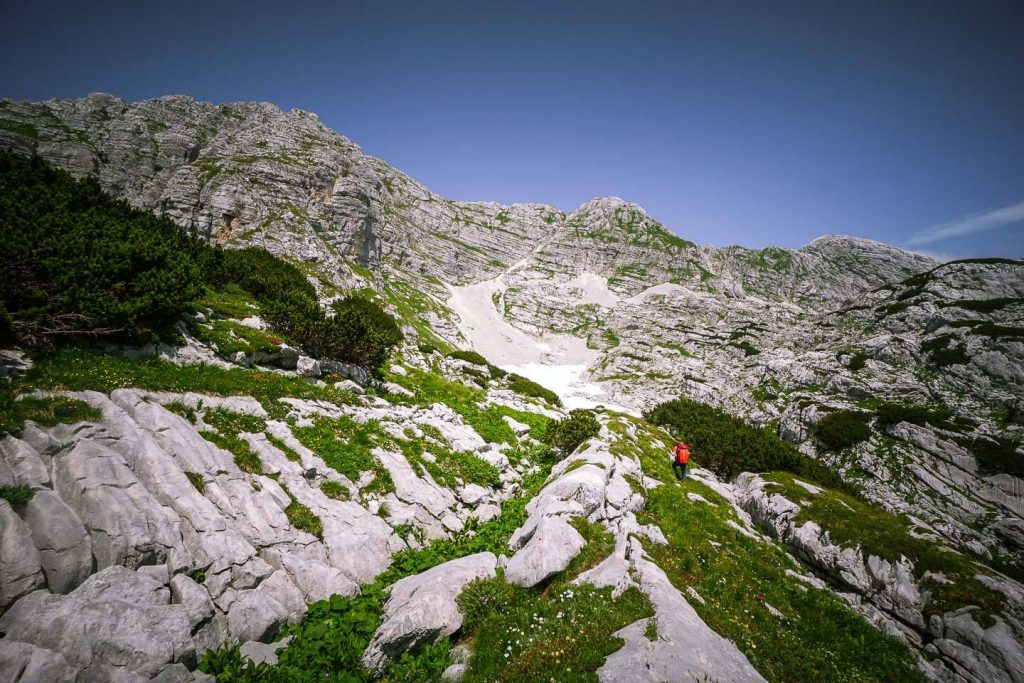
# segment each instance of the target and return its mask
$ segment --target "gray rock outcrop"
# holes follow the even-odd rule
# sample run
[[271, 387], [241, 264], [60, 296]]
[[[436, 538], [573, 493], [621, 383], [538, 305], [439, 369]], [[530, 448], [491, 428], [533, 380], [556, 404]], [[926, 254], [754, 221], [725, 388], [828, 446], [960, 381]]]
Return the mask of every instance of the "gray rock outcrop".
[[461, 627], [463, 618], [456, 603], [457, 596], [468, 583], [477, 579], [492, 578], [496, 575], [497, 559], [493, 554], [484, 552], [456, 559], [437, 566], [420, 574], [401, 579], [392, 586], [389, 599], [384, 607], [383, 621], [375, 633], [363, 656], [363, 664], [372, 671], [380, 672], [388, 660], [398, 657], [401, 653], [427, 643], [433, 643], [456, 632]]

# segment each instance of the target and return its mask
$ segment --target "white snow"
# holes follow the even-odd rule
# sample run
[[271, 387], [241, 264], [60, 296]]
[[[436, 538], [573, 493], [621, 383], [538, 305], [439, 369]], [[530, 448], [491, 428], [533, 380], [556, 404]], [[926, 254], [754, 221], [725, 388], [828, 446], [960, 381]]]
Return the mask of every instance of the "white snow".
[[[586, 372], [599, 358], [599, 352], [588, 348], [585, 340], [570, 335], [547, 333], [537, 338], [511, 325], [496, 308], [492, 298], [495, 293], [503, 293], [506, 287], [502, 276], [463, 287], [452, 287], [448, 305], [459, 318], [459, 328], [474, 350], [502, 369], [519, 374], [543, 385], [558, 394], [566, 408], [591, 408], [600, 405], [631, 413], [635, 412], [599, 400], [605, 394], [601, 385], [584, 379]], [[585, 273], [572, 281], [591, 302], [614, 305], [619, 298], [608, 290], [605, 278]]]
[[570, 289], [577, 290], [576, 300], [581, 304], [596, 304], [607, 307], [615, 307], [620, 300], [619, 296], [609, 290], [606, 278], [590, 272], [584, 272], [565, 283], [564, 287]]

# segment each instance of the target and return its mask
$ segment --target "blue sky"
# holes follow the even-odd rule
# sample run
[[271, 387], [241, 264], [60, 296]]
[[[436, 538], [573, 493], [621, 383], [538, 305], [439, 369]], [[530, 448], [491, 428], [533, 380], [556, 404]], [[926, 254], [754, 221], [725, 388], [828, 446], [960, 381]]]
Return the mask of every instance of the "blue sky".
[[799, 246], [819, 235], [840, 233], [872, 238], [947, 257], [990, 255], [1024, 257], [1024, 3], [1020, 1], [782, 2], [388, 2], [14, 2], [0, 1], [0, 95], [24, 100], [79, 96], [101, 90], [131, 100], [178, 92], [217, 102], [256, 99], [316, 112], [324, 122], [441, 194], [456, 199], [547, 202], [568, 210], [597, 195], [616, 195], [639, 204], [677, 233], [702, 243]]

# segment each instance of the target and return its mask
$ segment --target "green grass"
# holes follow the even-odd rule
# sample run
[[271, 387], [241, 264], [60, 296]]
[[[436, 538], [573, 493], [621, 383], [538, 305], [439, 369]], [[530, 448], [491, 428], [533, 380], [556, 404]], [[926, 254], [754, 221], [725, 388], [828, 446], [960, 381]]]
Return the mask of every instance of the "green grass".
[[220, 355], [231, 356], [240, 352], [249, 355], [259, 352], [271, 353], [277, 350], [282, 342], [282, 338], [269, 332], [252, 328], [232, 320], [214, 320], [208, 323], [198, 323], [190, 325], [190, 331], [196, 339], [214, 347]]
[[233, 454], [235, 463], [242, 471], [253, 474], [261, 473], [261, 464], [257, 455], [252, 451], [247, 442], [235, 434], [219, 434], [202, 430], [200, 435], [215, 445]]
[[328, 480], [322, 482], [320, 485], [320, 489], [324, 494], [330, 498], [338, 500], [349, 500], [349, 494], [348, 489], [338, 482]]
[[[241, 659], [237, 645], [226, 645], [203, 654], [199, 668], [225, 681], [275, 681], [332, 680], [360, 683], [372, 680], [361, 664], [361, 656], [380, 620], [386, 595], [384, 589], [400, 579], [457, 558], [485, 551], [496, 553], [505, 552], [510, 535], [527, 520], [525, 506], [544, 484], [550, 469], [546, 468], [524, 480], [521, 495], [506, 501], [499, 517], [485, 524], [468, 524], [466, 530], [452, 539], [435, 541], [422, 550], [407, 550], [394, 555], [391, 566], [372, 585], [362, 587], [360, 595], [350, 598], [338, 596], [311, 604], [305, 620], [285, 630], [280, 636], [295, 636], [280, 653], [277, 667], [256, 666]], [[434, 683], [448, 664], [447, 641], [417, 653], [408, 653], [388, 670], [384, 680], [399, 681], [413, 680]], [[405, 673], [416, 672], [416, 678], [405, 679]]]
[[285, 457], [290, 461], [294, 462], [301, 463], [301, 456], [293, 449], [280, 439], [268, 433], [266, 436], [267, 440], [276, 448], [284, 453]]
[[304, 379], [267, 372], [223, 368], [205, 364], [181, 366], [156, 358], [140, 360], [82, 350], [60, 350], [38, 361], [22, 381], [26, 385], [43, 389], [92, 390], [108, 393], [117, 389], [131, 387], [159, 391], [184, 392], [191, 391], [223, 396], [242, 395], [255, 397], [273, 417], [283, 417], [290, 409], [277, 400], [286, 397], [322, 400], [338, 404], [352, 404], [357, 400], [351, 393], [317, 385]]
[[229, 284], [215, 288], [207, 286], [203, 298], [198, 300], [197, 307], [210, 309], [215, 314], [230, 318], [243, 319], [259, 314], [259, 308], [251, 294], [235, 284]]
[[201, 494], [205, 494], [205, 483], [202, 474], [199, 473], [186, 471], [185, 474], [195, 489]]
[[203, 415], [203, 421], [214, 427], [220, 432], [237, 434], [242, 432], [251, 433], [259, 433], [266, 430], [266, 422], [261, 418], [228, 410], [223, 408], [219, 408], [206, 411]]
[[394, 484], [389, 472], [372, 454], [373, 448], [384, 443], [388, 437], [373, 420], [362, 425], [346, 415], [336, 419], [317, 418], [311, 426], [292, 428], [293, 434], [305, 446], [320, 456], [328, 466], [346, 477], [354, 483], [358, 481], [362, 473], [368, 471], [373, 472], [375, 478], [364, 490], [368, 492], [394, 492]]
[[922, 583], [934, 593], [924, 608], [924, 614], [944, 613], [969, 605], [977, 605], [982, 608], [982, 614], [1000, 610], [1005, 601], [1003, 594], [985, 586], [974, 576], [986, 572], [967, 557], [946, 548], [934, 540], [911, 535], [911, 523], [906, 517], [891, 514], [845, 494], [827, 489], [815, 496], [795, 483], [791, 474], [775, 473], [765, 478], [773, 484], [767, 490], [780, 493], [802, 506], [794, 521], [798, 524], [813, 520], [827, 531], [832, 542], [843, 547], [860, 546], [865, 556], [872, 555], [895, 562], [902, 556], [914, 561], [914, 571], [919, 580], [927, 572], [941, 572], [952, 580], [951, 585], [928, 579]]
[[54, 397], [46, 397], [24, 396], [19, 399], [11, 388], [0, 387], [0, 435], [7, 433], [19, 435], [26, 421], [32, 421], [43, 427], [50, 427], [60, 424], [70, 424], [82, 421], [98, 421], [103, 417], [99, 410], [80, 400], [60, 396]]
[[287, 487], [282, 482], [281, 486], [290, 499], [289, 505], [285, 509], [285, 513], [290, 523], [296, 528], [316, 536], [319, 540], [323, 541], [323, 531], [321, 519], [306, 506], [298, 502], [297, 500]]
[[475, 429], [484, 440], [493, 443], [504, 443], [515, 445], [518, 439], [502, 418], [507, 415], [534, 427], [546, 425], [546, 418], [510, 409], [503, 406], [479, 406], [486, 396], [482, 390], [472, 388], [458, 382], [449, 381], [435, 373], [412, 369], [407, 376], [394, 375], [387, 377], [414, 393], [414, 397], [388, 397], [396, 403], [427, 406], [437, 403], [445, 404], [461, 415], [466, 423]]
[[[746, 537], [725, 523], [735, 517], [728, 502], [692, 478], [679, 486], [669, 483], [649, 491], [646, 511], [637, 516], [642, 522], [659, 524], [670, 545], [645, 544], [646, 551], [681, 592], [692, 586], [706, 602], [689, 601], [705, 622], [719, 634], [733, 641], [767, 680], [788, 681], [926, 681], [915, 666], [907, 645], [882, 633], [826, 591], [801, 589], [801, 583], [784, 574], [794, 563], [780, 548]], [[671, 482], [668, 460], [655, 451], [643, 457], [645, 474]], [[688, 492], [698, 493], [713, 503], [714, 507], [685, 498]], [[765, 602], [780, 610], [787, 618], [782, 621], [768, 612]], [[720, 547], [711, 546], [709, 540], [721, 543]]]
[[638, 619], [654, 615], [648, 599], [634, 587], [613, 600], [610, 588], [598, 589], [589, 585], [571, 586], [571, 580], [610, 555], [614, 548], [614, 537], [600, 525], [576, 517], [571, 522], [586, 540], [585, 547], [563, 572], [536, 587], [520, 588], [508, 584], [502, 576], [470, 583], [460, 596], [458, 602], [465, 616], [462, 639], [473, 643], [473, 655], [464, 681], [468, 683], [487, 681], [591, 681], [607, 656], [622, 647], [622, 641], [611, 634]]
[[196, 410], [180, 401], [172, 401], [162, 405], [164, 408], [182, 417], [192, 424], [195, 424], [196, 420]]

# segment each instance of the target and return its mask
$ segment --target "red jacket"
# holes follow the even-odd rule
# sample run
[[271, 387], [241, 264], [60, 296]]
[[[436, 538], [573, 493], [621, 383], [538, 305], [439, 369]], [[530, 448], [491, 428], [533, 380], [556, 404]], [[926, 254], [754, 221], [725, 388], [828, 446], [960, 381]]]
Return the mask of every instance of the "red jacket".
[[674, 455], [676, 462], [685, 465], [688, 463], [689, 457], [689, 447], [684, 443], [677, 443], [674, 449]]

